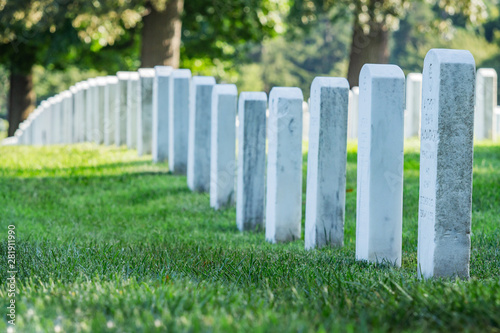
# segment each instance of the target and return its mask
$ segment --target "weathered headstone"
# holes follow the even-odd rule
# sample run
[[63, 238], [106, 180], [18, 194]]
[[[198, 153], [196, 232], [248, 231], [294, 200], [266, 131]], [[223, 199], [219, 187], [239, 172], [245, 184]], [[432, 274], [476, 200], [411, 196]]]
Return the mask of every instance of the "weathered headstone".
[[347, 136], [349, 85], [347, 80], [343, 78], [316, 77], [311, 85], [310, 120], [311, 126], [309, 136], [305, 231], [305, 249], [327, 246], [342, 246], [344, 237], [345, 196], [346, 190]]
[[211, 155], [210, 159], [211, 163], [210, 170], [211, 179], [210, 190], [210, 206], [216, 209], [232, 205], [234, 202], [234, 183], [236, 163], [236, 151], [235, 147], [236, 143], [236, 117], [237, 95], [237, 87], [233, 84], [218, 84], [213, 87], [212, 96], [211, 119]]
[[348, 118], [348, 139], [358, 139], [358, 129], [359, 107], [358, 108], [359, 100], [359, 87], [355, 86], [351, 90], [349, 94]]
[[418, 275], [425, 278], [436, 277], [456, 277], [469, 278], [472, 187], [474, 107], [475, 77], [475, 60], [469, 51], [459, 50], [431, 49], [425, 56], [423, 78], [420, 167], [420, 187], [418, 233]]
[[140, 78], [138, 88], [138, 100], [137, 107], [138, 105], [137, 122], [137, 132], [138, 140], [137, 145], [138, 155], [141, 156], [145, 154], [151, 154], [152, 148], [152, 127], [153, 89], [153, 84], [155, 76], [155, 69], [142, 68], [138, 70]]
[[301, 238], [302, 184], [302, 110], [303, 94], [299, 88], [292, 88], [276, 87], [271, 90], [269, 101], [268, 150], [267, 181], [266, 214], [266, 240], [272, 243], [290, 241]]
[[169, 135], [168, 130], [169, 126], [168, 121], [169, 105], [170, 77], [174, 68], [167, 66], [155, 66], [155, 76], [153, 84], [153, 112], [152, 121], [153, 125], [152, 132], [152, 154], [153, 162], [164, 162], [168, 160], [168, 139]]
[[421, 112], [422, 80], [422, 74], [418, 73], [410, 73], [407, 75], [406, 86], [406, 107], [404, 123], [405, 131], [404, 129], [405, 138], [418, 137], [420, 133], [420, 116]]
[[264, 92], [242, 92], [239, 97], [238, 110], [239, 123], [238, 134], [238, 160], [237, 183], [236, 214], [237, 227], [240, 231], [253, 230], [264, 230], [265, 184], [266, 137], [266, 117], [267, 97]]
[[138, 101], [139, 79], [139, 74], [136, 72], [131, 72], [128, 79], [127, 86], [127, 119], [126, 124], [127, 128], [126, 141], [127, 147], [131, 149], [136, 149], [138, 140], [137, 126], [138, 110]]
[[87, 91], [86, 98], [86, 140], [84, 141], [90, 142], [94, 142], [95, 123], [95, 119], [97, 111], [96, 108], [97, 102], [97, 81], [94, 77], [87, 80], [87, 82], [89, 87]]
[[115, 138], [114, 142], [118, 147], [127, 143], [127, 92], [128, 80], [131, 72], [122, 72], [117, 72], [118, 83], [117, 85], [115, 121], [115, 128], [114, 130]]
[[477, 70], [476, 87], [476, 102], [474, 122], [474, 137], [479, 140], [488, 139], [492, 139], [495, 131], [494, 120], [494, 115], [497, 104], [497, 74], [494, 68], [481, 68]]
[[116, 116], [115, 115], [118, 106], [117, 105], [118, 78], [115, 76], [106, 76], [106, 83], [104, 93], [104, 145], [111, 145], [115, 143]]
[[383, 65], [367, 64], [362, 67], [360, 77], [358, 147], [357, 182], [356, 259], [374, 262], [387, 262], [396, 266], [401, 266], [402, 247], [402, 207], [403, 185], [403, 164], [405, 88], [405, 77], [403, 72], [397, 65]]
[[169, 169], [175, 174], [185, 175], [187, 171], [188, 141], [189, 115], [189, 107], [191, 71], [187, 69], [179, 69], [173, 71], [171, 76], [170, 89], [169, 126]]
[[211, 164], [210, 160], [211, 146], [211, 119], [212, 91], [216, 80], [212, 77], [194, 76], [192, 79], [190, 93], [190, 105], [188, 141], [188, 159], [187, 180], [188, 186], [191, 190], [201, 192], [208, 192], [210, 187], [210, 168]]

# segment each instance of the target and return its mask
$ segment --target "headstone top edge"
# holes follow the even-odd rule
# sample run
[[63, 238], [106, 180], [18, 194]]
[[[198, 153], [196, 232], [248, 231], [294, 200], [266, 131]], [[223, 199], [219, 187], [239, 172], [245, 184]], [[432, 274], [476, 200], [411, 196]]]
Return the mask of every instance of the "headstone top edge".
[[455, 63], [470, 64], [475, 66], [475, 61], [473, 55], [467, 50], [447, 49], [443, 49], [435, 48], [437, 49], [432, 49], [428, 51], [424, 60], [424, 68], [426, 61], [429, 57], [434, 57], [438, 62], [442, 64], [449, 63]]
[[226, 95], [233, 95], [237, 96], [237, 94], [238, 94], [236, 85], [232, 84], [216, 84], [213, 89], [213, 94]]
[[359, 96], [359, 86], [355, 86], [351, 88], [351, 90], [353, 93], [354, 94], [358, 94]]
[[173, 67], [169, 66], [155, 66], [154, 68], [155, 72], [155, 76], [170, 76], [173, 71]]
[[117, 78], [120, 80], [127, 80], [132, 72], [128, 71], [120, 71], [116, 73]]
[[409, 80], [411, 79], [413, 81], [422, 81], [423, 74], [421, 73], [408, 73], [407, 75], [407, 79]]
[[316, 86], [323, 87], [328, 87], [345, 88], [349, 90], [349, 84], [346, 78], [336, 77], [328, 77], [318, 76], [313, 79], [313, 81], [311, 85], [311, 89]]
[[493, 68], [481, 68], [477, 69], [477, 74], [481, 74], [481, 76], [488, 77], [497, 77], [497, 73], [495, 69]]
[[139, 68], [138, 71], [140, 77], [151, 78], [155, 76], [155, 69], [153, 68]]
[[128, 80], [133, 80], [133, 81], [141, 79], [140, 78], [140, 76], [138, 72], [131, 72], [128, 78]]
[[117, 76], [107, 76], [106, 79], [106, 83], [111, 84], [119, 83], [117, 82], [119, 81]]
[[245, 91], [240, 93], [239, 98], [241, 100], [247, 101], [248, 100], [252, 100], [263, 101], [267, 102], [267, 94], [264, 92], [251, 92]]
[[393, 79], [391, 78], [400, 79], [405, 79], [404, 73], [400, 67], [396, 65], [390, 64], [365, 64], [362, 68], [360, 74], [360, 78], [365, 75], [372, 78], [386, 78]]
[[303, 94], [301, 89], [297, 87], [273, 87], [271, 90], [270, 94], [269, 99], [277, 98], [294, 99], [302, 100], [303, 102]]
[[210, 76], [193, 76], [192, 79], [193, 84], [198, 85], [215, 85], [216, 83], [216, 81], [214, 77]]
[[187, 69], [176, 69], [172, 71], [172, 76], [176, 78], [191, 78], [192, 75], [191, 70]]

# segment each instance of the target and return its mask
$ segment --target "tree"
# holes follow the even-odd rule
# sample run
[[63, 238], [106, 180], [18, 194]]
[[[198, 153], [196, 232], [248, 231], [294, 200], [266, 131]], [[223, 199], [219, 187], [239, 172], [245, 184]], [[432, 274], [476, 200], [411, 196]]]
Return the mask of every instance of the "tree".
[[[331, 19], [335, 21], [341, 19], [350, 20], [352, 28], [352, 35], [347, 78], [351, 86], [358, 86], [360, 68], [366, 63], [387, 63], [390, 55], [389, 48], [389, 40], [391, 32], [397, 30], [399, 25], [399, 19], [407, 15], [411, 0], [356, 0], [352, 1], [342, 0], [295, 0], [290, 12], [289, 23], [306, 29], [317, 19], [318, 13], [330, 12], [334, 9]], [[466, 18], [468, 22], [476, 23], [484, 19], [486, 13], [483, 1], [479, 0], [429, 0], [439, 10], [439, 14], [432, 22], [428, 22], [428, 26], [436, 25], [439, 29], [447, 19], [456, 15]]]

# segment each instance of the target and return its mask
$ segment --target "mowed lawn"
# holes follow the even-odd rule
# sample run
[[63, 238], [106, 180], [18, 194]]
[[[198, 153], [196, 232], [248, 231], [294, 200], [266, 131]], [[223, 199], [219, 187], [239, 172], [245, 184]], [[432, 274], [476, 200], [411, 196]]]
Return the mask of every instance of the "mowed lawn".
[[[405, 163], [403, 242], [402, 269], [355, 261], [356, 163], [356, 147], [350, 142], [348, 149], [345, 237], [345, 247], [305, 252], [303, 240], [287, 244], [267, 244], [263, 233], [240, 233], [236, 228], [234, 208], [216, 212], [209, 208], [209, 195], [191, 193], [186, 186], [186, 178], [171, 175], [166, 164], [152, 165], [150, 156], [138, 158], [136, 152], [87, 144], [49, 147], [0, 147], [0, 299], [1, 311], [0, 331], [7, 331], [7, 231], [10, 224], [16, 225], [17, 265], [16, 332], [190, 332], [225, 331], [270, 332], [457, 331], [500, 332], [500, 144], [482, 143], [475, 146], [472, 233], [471, 279], [467, 281], [453, 280], [419, 281], [416, 276], [419, 155], [418, 143], [410, 140], [406, 144]], [[304, 154], [304, 181], [308, 157]]]

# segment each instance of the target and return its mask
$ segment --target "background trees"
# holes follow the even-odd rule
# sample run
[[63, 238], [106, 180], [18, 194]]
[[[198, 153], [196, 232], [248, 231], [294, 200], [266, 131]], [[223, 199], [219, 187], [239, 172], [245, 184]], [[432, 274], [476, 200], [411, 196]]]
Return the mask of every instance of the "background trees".
[[51, 95], [88, 76], [163, 64], [190, 68], [195, 74], [214, 75], [220, 80], [236, 83], [246, 90], [268, 90], [275, 85], [296, 85], [302, 88], [306, 95], [312, 78], [317, 75], [347, 76], [351, 86], [357, 85], [360, 67], [366, 62], [397, 63], [406, 71], [420, 71], [425, 53], [432, 47], [450, 47], [471, 49], [479, 65], [500, 67], [500, 20], [497, 0], [353, 0], [144, 0], [22, 0], [10, 1], [0, 0], [0, 93], [10, 91], [8, 100], [0, 96], [0, 115], [5, 113], [9, 104], [9, 134], [13, 134], [19, 122], [33, 110], [36, 102]]

